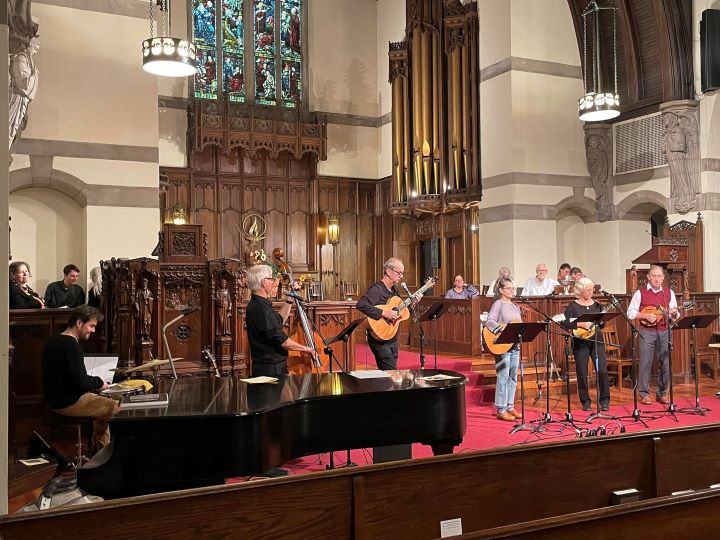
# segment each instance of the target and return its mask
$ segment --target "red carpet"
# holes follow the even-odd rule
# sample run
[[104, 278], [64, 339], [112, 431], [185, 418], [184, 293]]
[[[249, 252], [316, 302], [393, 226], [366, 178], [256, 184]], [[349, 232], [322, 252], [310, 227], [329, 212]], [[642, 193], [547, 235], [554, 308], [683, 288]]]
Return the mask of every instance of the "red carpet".
[[[438, 368], [461, 372], [470, 379], [466, 387], [467, 417], [467, 431], [462, 444], [456, 448], [455, 453], [481, 450], [503, 446], [561, 441], [587, 435], [602, 429], [609, 435], [621, 433], [623, 428], [628, 432], [635, 432], [647, 429], [653, 430], [720, 422], [720, 402], [713, 394], [701, 396], [700, 404], [710, 409], [705, 416], [677, 413], [677, 423], [672, 416], [662, 410], [663, 406], [659, 404], [640, 408], [647, 427], [631, 418], [633, 405], [611, 405], [608, 415], [629, 417], [616, 420], [596, 419], [591, 423], [584, 422], [591, 413], [579, 409], [571, 411], [578, 429], [561, 423], [552, 423], [545, 425], [545, 430], [540, 432], [522, 431], [510, 435], [514, 424], [496, 419], [492, 401], [488, 402], [488, 389], [484, 388], [480, 374], [471, 372], [472, 363], [468, 360], [438, 356]], [[292, 461], [284, 466], [294, 474], [322, 471], [328, 466], [329, 454], [309, 456]], [[373, 357], [366, 346], [361, 344], [356, 347], [356, 364], [358, 369], [376, 369]], [[419, 352], [400, 351], [398, 365], [400, 369], [419, 369]], [[552, 397], [550, 402], [552, 420], [561, 420], [565, 418], [566, 400], [564, 395], [562, 398]], [[372, 449], [358, 449], [351, 451], [351, 460], [358, 465], [372, 464]], [[544, 411], [534, 407], [526, 410], [526, 424], [533, 426], [538, 424], [531, 421], [540, 420]], [[429, 457], [433, 454], [429, 447], [414, 443], [412, 450], [413, 458]], [[682, 396], [675, 399], [677, 409], [694, 406], [694, 398]], [[335, 466], [345, 464], [346, 452], [334, 452]], [[429, 353], [426, 357], [426, 368], [434, 367], [434, 357]], [[246, 478], [230, 479], [230, 483], [244, 481]], [[624, 396], [629, 395], [629, 390], [624, 389]], [[530, 392], [535, 393], [534, 383]]]

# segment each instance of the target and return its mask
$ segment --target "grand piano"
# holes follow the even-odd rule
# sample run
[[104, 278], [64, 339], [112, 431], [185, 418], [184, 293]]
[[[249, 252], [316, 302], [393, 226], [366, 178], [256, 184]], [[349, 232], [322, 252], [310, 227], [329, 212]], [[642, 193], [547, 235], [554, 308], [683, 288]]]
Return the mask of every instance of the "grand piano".
[[[451, 371], [426, 369], [391, 371], [383, 378], [358, 378], [348, 373], [326, 373], [285, 376], [275, 384], [249, 384], [234, 377], [161, 380], [157, 391], [169, 393], [167, 407], [124, 410], [110, 421], [112, 442], [78, 470], [78, 485], [87, 492], [108, 499], [220, 484], [227, 478], [258, 474], [298, 457], [322, 452], [420, 442], [431, 446], [435, 454], [450, 453], [462, 440], [466, 429], [465, 376]], [[426, 378], [438, 374], [451, 375], [453, 379], [432, 382]]]

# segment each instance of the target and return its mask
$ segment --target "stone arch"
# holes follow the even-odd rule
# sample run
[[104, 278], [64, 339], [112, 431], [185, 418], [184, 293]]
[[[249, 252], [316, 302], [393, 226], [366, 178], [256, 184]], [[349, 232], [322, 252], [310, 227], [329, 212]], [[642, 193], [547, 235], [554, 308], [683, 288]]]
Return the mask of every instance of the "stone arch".
[[556, 216], [565, 211], [573, 212], [579, 216], [584, 222], [595, 221], [597, 216], [595, 201], [585, 196], [571, 196], [560, 201], [556, 206]]
[[79, 204], [83, 208], [87, 206], [87, 196], [88, 184], [76, 177], [68, 173], [58, 170], [50, 168], [43, 174], [44, 171], [38, 173], [37, 168], [34, 174], [32, 167], [13, 170], [9, 174], [9, 194], [22, 189], [33, 188], [41, 188], [55, 190], [69, 197]]
[[643, 190], [631, 194], [616, 205], [616, 211], [618, 219], [624, 219], [630, 214], [637, 215], [641, 215], [649, 219], [654, 212], [659, 209], [663, 209], [670, 214], [670, 200], [661, 194], [650, 190]]

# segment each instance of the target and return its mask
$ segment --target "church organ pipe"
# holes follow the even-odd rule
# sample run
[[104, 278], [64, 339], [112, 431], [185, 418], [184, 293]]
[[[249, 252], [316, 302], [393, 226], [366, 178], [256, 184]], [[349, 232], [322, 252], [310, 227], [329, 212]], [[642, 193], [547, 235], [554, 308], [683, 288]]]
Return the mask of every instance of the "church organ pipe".
[[402, 200], [404, 193], [404, 179], [403, 168], [405, 160], [403, 149], [403, 127], [404, 107], [401, 80], [403, 79], [399, 77], [395, 79], [392, 88], [392, 108], [393, 134], [392, 138], [393, 152], [393, 180], [397, 190], [398, 198]]
[[468, 117], [470, 113], [470, 106], [469, 93], [470, 93], [469, 82], [468, 48], [464, 46], [460, 48], [461, 60], [462, 88], [462, 110], [466, 113], [463, 119], [462, 132], [462, 164], [461, 187], [467, 187], [468, 153], [469, 144]]
[[439, 119], [440, 115], [439, 88], [439, 80], [438, 35], [438, 31], [432, 31], [431, 36], [432, 79], [432, 84], [431, 88], [432, 94], [432, 152], [433, 166], [432, 170], [433, 182], [433, 193], [440, 193], [439, 157], [439, 137], [440, 127]]
[[[475, 171], [478, 170], [480, 157], [479, 148], [479, 83], [477, 70], [471, 70], [470, 81], [470, 87], [471, 91], [470, 98], [471, 106], [470, 113], [470, 151], [469, 168], [465, 170], [468, 177], [468, 186], [473, 185], [479, 185], [479, 180], [475, 175]], [[470, 31], [468, 36], [471, 66], [477, 65], [478, 61], [478, 43], [476, 39], [476, 32]], [[476, 25], [474, 19], [471, 27], [473, 30]]]
[[[411, 191], [411, 157], [410, 118], [410, 103], [409, 99], [410, 95], [408, 87], [409, 83], [408, 77], [404, 76], [401, 80], [404, 103], [403, 110], [403, 141], [402, 141], [404, 160], [404, 165], [405, 199], [407, 199]], [[407, 63], [406, 65], [406, 76], [407, 74]]]
[[430, 40], [431, 36], [430, 31], [425, 27], [421, 33], [421, 58], [422, 74], [421, 83], [422, 127], [422, 148], [423, 170], [423, 180], [424, 194], [432, 193], [431, 188], [431, 133], [432, 129], [431, 122], [431, 109], [432, 105], [431, 84], [432, 69], [431, 46]]
[[459, 48], [455, 48], [451, 54], [451, 64], [452, 70], [450, 83], [451, 85], [451, 96], [453, 116], [452, 117], [452, 140], [454, 181], [454, 188], [460, 188], [460, 166], [462, 150], [462, 135], [461, 131], [462, 127], [461, 104], [460, 63], [460, 53]]
[[417, 24], [412, 31], [412, 42], [414, 49], [410, 51], [409, 57], [411, 61], [410, 69], [412, 74], [412, 93], [413, 129], [414, 133], [413, 142], [414, 174], [414, 183], [413, 190], [419, 194], [422, 193], [422, 157], [421, 153], [422, 147], [422, 117], [420, 105], [422, 97], [421, 90], [421, 78], [422, 74], [420, 38], [421, 31]]

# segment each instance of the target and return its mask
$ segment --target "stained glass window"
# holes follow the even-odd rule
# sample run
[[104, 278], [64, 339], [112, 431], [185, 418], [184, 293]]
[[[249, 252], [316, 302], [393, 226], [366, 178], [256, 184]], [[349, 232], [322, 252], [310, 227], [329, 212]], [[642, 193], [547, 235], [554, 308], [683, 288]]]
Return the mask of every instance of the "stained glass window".
[[302, 88], [301, 73], [302, 48], [301, 39], [301, 0], [281, 0], [281, 22], [280, 33], [282, 70], [281, 75], [282, 104], [287, 107], [294, 107], [300, 101]]
[[[198, 98], [211, 99], [223, 97], [231, 101], [253, 100], [258, 104], [297, 107], [303, 96], [303, 38], [302, 34], [303, 0], [204, 0], [189, 0], [192, 8], [193, 38], [197, 48], [198, 72], [195, 77], [194, 95]], [[244, 12], [243, 6], [253, 9], [251, 13]]]
[[244, 101], [245, 97], [244, 72], [244, 39], [243, 16], [243, 0], [223, 0], [222, 46], [223, 63], [222, 68], [223, 91], [229, 101]]
[[215, 4], [212, 0], [193, 0], [194, 4], [192, 12], [193, 18], [193, 27], [192, 38], [196, 46], [197, 56], [197, 72], [195, 76], [195, 96], [199, 98], [214, 99], [218, 97], [217, 67], [216, 30], [215, 23], [216, 19]]

